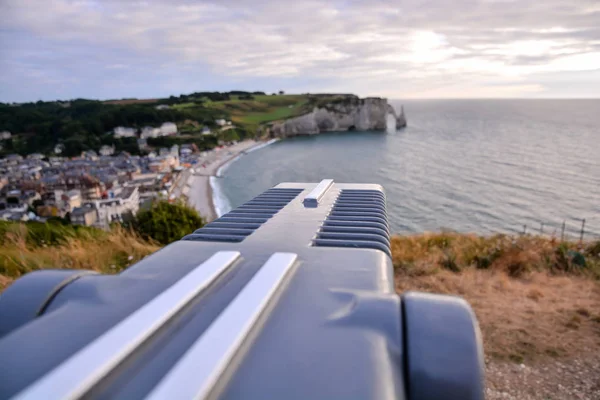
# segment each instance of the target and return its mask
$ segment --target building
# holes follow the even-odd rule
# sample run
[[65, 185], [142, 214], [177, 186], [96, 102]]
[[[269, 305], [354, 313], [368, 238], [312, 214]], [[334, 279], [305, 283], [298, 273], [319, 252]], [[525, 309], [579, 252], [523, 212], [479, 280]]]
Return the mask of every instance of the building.
[[82, 200], [81, 191], [76, 189], [73, 189], [66, 192], [59, 192], [61, 195], [57, 196], [59, 200], [57, 204], [63, 213], [72, 212], [75, 208], [79, 208], [82, 204]]
[[168, 165], [165, 158], [163, 157], [158, 157], [153, 161], [148, 164], [148, 168], [151, 172], [156, 173], [163, 171], [168, 169]]
[[0, 132], [0, 140], [6, 140], [11, 139], [12, 135], [11, 136], [11, 132], [5, 130]]
[[141, 150], [145, 150], [148, 147], [147, 140], [146, 138], [141, 138], [137, 139], [138, 148]]
[[10, 154], [4, 157], [6, 158], [7, 163], [11, 164], [15, 164], [20, 163], [23, 159], [23, 157], [21, 155], [17, 154]]
[[206, 126], [205, 125], [202, 129], [201, 133], [204, 135], [208, 135], [211, 134], [211, 130]]
[[91, 161], [97, 161], [98, 159], [98, 154], [93, 150], [88, 150], [83, 152], [82, 152], [81, 156], [85, 159]]
[[97, 214], [96, 210], [92, 207], [78, 207], [71, 212], [70, 219], [72, 224], [82, 225], [86, 226], [90, 226], [96, 223], [98, 218], [97, 219]]
[[135, 137], [136, 135], [136, 130], [135, 128], [121, 127], [117, 127], [113, 129], [114, 135], [114, 137]]
[[137, 213], [139, 209], [139, 190], [137, 186], [131, 186], [125, 188], [117, 195], [113, 198], [104, 200], [99, 200], [86, 203], [91, 207], [96, 210], [97, 218], [95, 225], [104, 228], [108, 228], [110, 223], [127, 221], [134, 217]]
[[214, 122], [218, 125], [221, 126], [225, 126], [227, 122], [225, 119], [218, 119]]
[[99, 151], [100, 155], [105, 156], [110, 156], [114, 154], [115, 150], [115, 149], [113, 146], [103, 145], [100, 149]]
[[160, 127], [159, 128], [147, 126], [142, 128], [140, 137], [143, 139], [151, 138], [155, 138], [161, 136], [162, 136]]
[[163, 105], [158, 105], [154, 108], [157, 110], [166, 110], [170, 108], [169, 105], [161, 104]]
[[45, 156], [43, 154], [37, 153], [34, 153], [27, 155], [27, 159], [30, 160], [42, 160]]
[[177, 127], [175, 123], [171, 122], [166, 122], [162, 124], [160, 128], [161, 134], [163, 136], [173, 135], [177, 134]]

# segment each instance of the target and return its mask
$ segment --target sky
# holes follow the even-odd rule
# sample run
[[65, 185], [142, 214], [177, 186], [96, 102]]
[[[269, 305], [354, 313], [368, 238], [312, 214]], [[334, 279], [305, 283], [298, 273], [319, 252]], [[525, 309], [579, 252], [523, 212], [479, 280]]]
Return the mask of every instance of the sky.
[[324, 1], [302, 0], [145, 0], [0, 0], [0, 101], [11, 102], [81, 98], [111, 99], [120, 98], [151, 98], [198, 91], [258, 90], [269, 92], [283, 90], [289, 93], [339, 92], [396, 99], [449, 98], [600, 98], [600, 0], [414, 0]]

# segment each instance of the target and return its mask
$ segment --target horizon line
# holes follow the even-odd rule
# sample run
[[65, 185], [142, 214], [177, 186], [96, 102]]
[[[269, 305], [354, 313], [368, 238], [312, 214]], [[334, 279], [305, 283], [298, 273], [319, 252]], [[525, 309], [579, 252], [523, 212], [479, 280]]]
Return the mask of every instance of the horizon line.
[[[390, 100], [428, 101], [451, 100], [600, 100], [600, 97], [468, 97], [409, 97], [401, 98], [371, 95], [364, 96], [355, 95], [362, 98], [375, 97], [384, 98]], [[68, 99], [40, 100], [42, 99], [17, 102], [16, 101], [0, 100], [0, 104], [25, 104], [36, 103], [40, 101], [48, 103], [55, 102], [64, 102], [78, 100], [85, 100], [106, 102], [109, 101], [136, 100], [142, 101], [168, 99], [172, 95], [164, 97], [153, 97], [143, 98], [133, 97], [111, 98], [97, 98], [79, 97]], [[302, 92], [304, 93], [286, 93], [283, 95], [330, 94], [354, 94], [350, 93]], [[204, 91], [210, 93], [220, 92], [221, 93], [228, 93], [234, 91], [242, 91], [244, 90], [231, 90], [227, 91]], [[253, 91], [243, 91], [249, 93], [258, 92], [261, 90], [255, 90]], [[185, 95], [184, 92], [178, 96]], [[272, 95], [264, 92], [267, 95]]]

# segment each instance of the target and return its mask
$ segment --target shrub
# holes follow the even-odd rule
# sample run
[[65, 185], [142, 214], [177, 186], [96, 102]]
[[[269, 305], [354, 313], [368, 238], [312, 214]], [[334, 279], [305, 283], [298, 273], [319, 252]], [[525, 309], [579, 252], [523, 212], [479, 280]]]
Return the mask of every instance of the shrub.
[[600, 240], [598, 240], [598, 241], [590, 243], [586, 249], [586, 254], [593, 257], [600, 257]]
[[203, 226], [204, 223], [197, 211], [181, 203], [169, 203], [165, 201], [159, 201], [153, 203], [150, 209], [139, 212], [132, 224], [134, 230], [144, 239], [151, 239], [161, 244], [165, 245], [180, 239], [184, 236]]
[[461, 271], [461, 269], [456, 261], [456, 255], [452, 252], [445, 252], [443, 257], [440, 261], [440, 264], [443, 268], [457, 273]]

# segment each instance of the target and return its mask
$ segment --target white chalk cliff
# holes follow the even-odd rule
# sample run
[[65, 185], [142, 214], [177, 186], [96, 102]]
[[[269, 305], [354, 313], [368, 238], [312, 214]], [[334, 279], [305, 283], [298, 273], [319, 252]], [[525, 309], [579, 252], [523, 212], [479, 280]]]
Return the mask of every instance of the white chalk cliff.
[[309, 113], [272, 124], [269, 129], [271, 136], [276, 137], [284, 137], [300, 135], [310, 135], [324, 132], [358, 130], [362, 131], [373, 130], [383, 131], [388, 129], [388, 114], [394, 117], [397, 129], [406, 126], [406, 121], [403, 110], [398, 116], [393, 108], [384, 98], [367, 98], [363, 99], [353, 96], [350, 96], [315, 108]]

